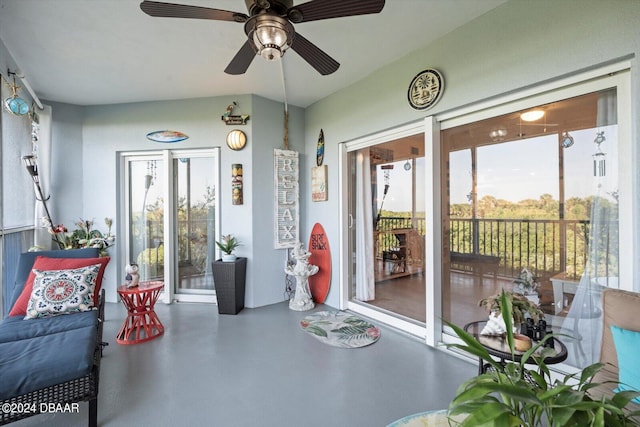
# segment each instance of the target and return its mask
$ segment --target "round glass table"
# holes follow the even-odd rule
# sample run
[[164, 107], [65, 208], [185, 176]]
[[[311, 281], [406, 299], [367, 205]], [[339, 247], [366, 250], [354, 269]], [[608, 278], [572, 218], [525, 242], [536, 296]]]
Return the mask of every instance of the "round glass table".
[[406, 416], [387, 425], [387, 427], [449, 427], [463, 421], [466, 415], [459, 415], [451, 417], [455, 424], [451, 424], [449, 419], [447, 410], [434, 410], [430, 411], [427, 411]]
[[[505, 336], [483, 335], [480, 333], [488, 322], [484, 320], [482, 321], [476, 321], [465, 325], [464, 330], [474, 336], [482, 346], [486, 349], [488, 353], [500, 359], [500, 363], [504, 364], [506, 361], [521, 362], [522, 356], [525, 352], [515, 350], [512, 355]], [[553, 354], [544, 358], [544, 364], [549, 365], [560, 363], [567, 359], [568, 355], [566, 346], [557, 338], [553, 336]], [[491, 365], [487, 364], [480, 358], [479, 361], [479, 374], [485, 373]], [[534, 365], [535, 361], [531, 360], [526, 362]], [[532, 344], [536, 345], [535, 339]]]

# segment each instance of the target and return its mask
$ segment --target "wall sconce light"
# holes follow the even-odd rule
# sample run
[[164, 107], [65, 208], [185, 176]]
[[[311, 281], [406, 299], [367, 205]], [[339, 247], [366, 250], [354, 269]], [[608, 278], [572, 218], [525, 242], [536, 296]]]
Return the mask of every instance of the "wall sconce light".
[[[22, 157], [23, 162], [34, 183], [36, 194], [36, 200], [41, 201], [45, 211], [47, 223], [48, 221], [49, 231], [55, 230], [55, 228], [46, 202], [50, 197], [45, 198], [43, 192], [39, 178], [37, 163], [35, 155], [28, 155]], [[64, 244], [59, 239], [56, 233], [52, 233], [53, 239], [57, 244], [60, 249], [64, 249]]]
[[231, 150], [238, 151], [244, 148], [246, 144], [247, 140], [246, 134], [242, 131], [237, 129], [233, 129], [235, 130], [230, 131], [226, 138], [226, 144]]

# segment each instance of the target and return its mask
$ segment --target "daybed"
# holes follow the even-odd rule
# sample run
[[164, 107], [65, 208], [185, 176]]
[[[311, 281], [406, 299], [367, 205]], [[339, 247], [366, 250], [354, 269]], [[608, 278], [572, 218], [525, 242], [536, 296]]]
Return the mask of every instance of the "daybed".
[[[97, 426], [97, 400], [102, 349], [102, 325], [104, 317], [104, 290], [98, 290], [108, 258], [99, 259], [97, 249], [80, 249], [68, 251], [54, 251], [25, 253], [21, 255], [15, 279], [13, 296], [8, 305], [9, 313], [0, 323], [0, 425], [45, 412], [79, 412], [79, 402], [89, 401], [89, 426]], [[33, 296], [28, 286], [36, 290], [41, 288], [43, 274], [58, 274], [49, 270], [79, 271], [69, 269], [85, 262], [100, 262], [99, 271], [95, 264], [86, 268], [86, 283], [95, 283], [96, 287], [84, 292], [83, 298], [90, 294], [92, 303], [77, 310], [65, 308], [66, 314], [36, 312], [32, 304]], [[26, 314], [16, 314], [19, 310], [17, 301], [21, 295], [31, 296], [26, 312], [36, 318], [27, 318]], [[37, 277], [34, 285], [26, 285], [31, 276]], [[35, 271], [39, 265], [48, 264], [50, 268]]]

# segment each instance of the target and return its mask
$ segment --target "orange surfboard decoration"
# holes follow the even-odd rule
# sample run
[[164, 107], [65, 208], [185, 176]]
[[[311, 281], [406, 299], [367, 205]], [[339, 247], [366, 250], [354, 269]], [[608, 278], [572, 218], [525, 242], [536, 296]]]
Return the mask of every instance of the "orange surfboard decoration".
[[309, 259], [309, 264], [319, 266], [318, 273], [309, 277], [309, 285], [312, 297], [315, 303], [322, 304], [326, 299], [329, 291], [331, 278], [331, 258], [329, 242], [324, 229], [320, 223], [316, 223], [311, 232], [308, 251], [312, 253]]

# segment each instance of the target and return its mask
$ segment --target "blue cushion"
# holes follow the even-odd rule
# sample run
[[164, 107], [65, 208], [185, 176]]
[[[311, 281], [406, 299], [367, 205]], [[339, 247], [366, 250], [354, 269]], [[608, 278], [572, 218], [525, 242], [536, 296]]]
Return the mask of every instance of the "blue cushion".
[[64, 332], [18, 341], [13, 341], [0, 344], [0, 400], [20, 395], [67, 381], [82, 377], [90, 372], [93, 362], [97, 331], [93, 325]]
[[[629, 390], [640, 391], [640, 366], [637, 362], [637, 355], [640, 348], [640, 332], [623, 329], [612, 324], [611, 329], [618, 360], [619, 380], [619, 385], [615, 390], [615, 392]], [[640, 403], [640, 397], [636, 397], [632, 402]]]
[[18, 316], [8, 317], [0, 322], [0, 343], [15, 341], [47, 335], [74, 329], [97, 325], [98, 311], [89, 311], [38, 319], [24, 320], [23, 316]]
[[7, 307], [7, 314], [20, 295], [27, 279], [32, 269], [36, 256], [44, 256], [50, 258], [93, 258], [99, 256], [99, 248], [83, 248], [81, 249], [26, 252], [21, 254], [19, 259], [14, 282], [14, 286], [12, 296]]

